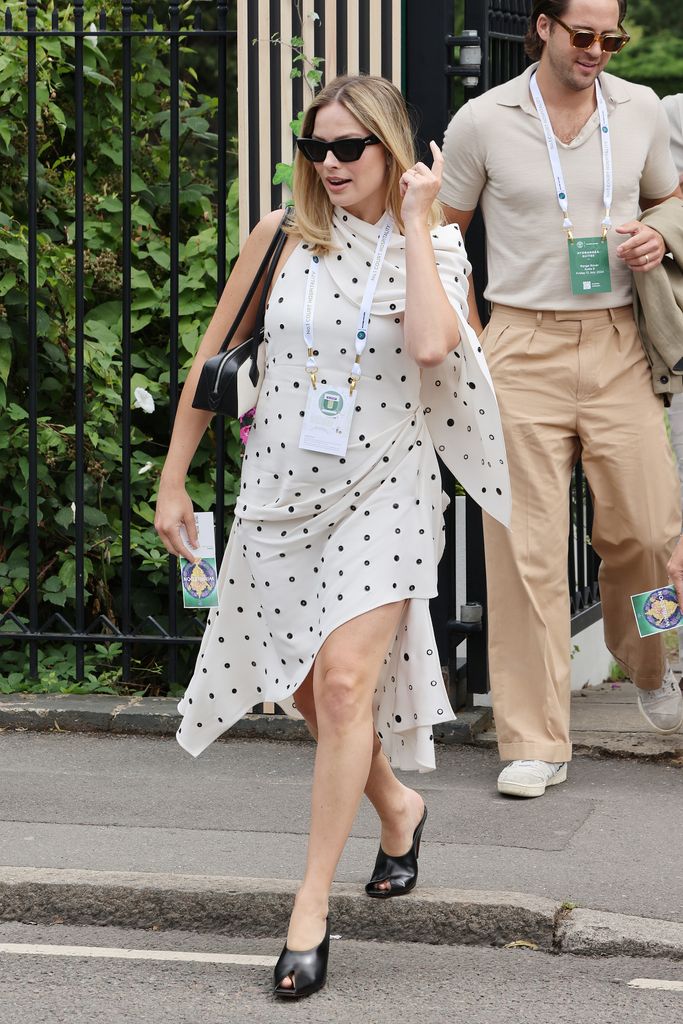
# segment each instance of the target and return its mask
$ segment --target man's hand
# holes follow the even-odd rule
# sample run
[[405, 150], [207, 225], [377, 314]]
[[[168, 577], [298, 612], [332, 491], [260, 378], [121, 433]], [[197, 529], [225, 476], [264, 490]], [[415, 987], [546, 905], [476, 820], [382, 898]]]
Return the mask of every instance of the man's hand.
[[683, 536], [682, 536], [673, 552], [667, 565], [667, 573], [676, 591], [679, 607], [683, 610]]
[[628, 240], [619, 245], [616, 251], [617, 255], [622, 259], [633, 272], [647, 272], [658, 266], [664, 257], [666, 248], [663, 238], [660, 233], [639, 221], [633, 221], [615, 228], [617, 233], [631, 236]]

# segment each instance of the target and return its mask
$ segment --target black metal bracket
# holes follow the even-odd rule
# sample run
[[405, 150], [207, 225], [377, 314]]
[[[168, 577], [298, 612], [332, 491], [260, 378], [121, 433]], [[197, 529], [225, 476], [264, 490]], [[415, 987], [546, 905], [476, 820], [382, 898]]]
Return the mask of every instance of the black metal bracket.
[[445, 40], [447, 46], [473, 46], [482, 44], [481, 37], [478, 35], [465, 35], [457, 36], [448, 34]]
[[[479, 77], [481, 73], [481, 63], [477, 64], [465, 65], [446, 65], [445, 72], [446, 76], [450, 78], [457, 77]], [[465, 35], [457, 36], [449, 34], [445, 38], [446, 47], [482, 46], [482, 43], [480, 35]]]
[[447, 628], [449, 633], [457, 633], [466, 636], [482, 632], [483, 625], [481, 620], [474, 622], [465, 622], [461, 620], [451, 619], [447, 623]]

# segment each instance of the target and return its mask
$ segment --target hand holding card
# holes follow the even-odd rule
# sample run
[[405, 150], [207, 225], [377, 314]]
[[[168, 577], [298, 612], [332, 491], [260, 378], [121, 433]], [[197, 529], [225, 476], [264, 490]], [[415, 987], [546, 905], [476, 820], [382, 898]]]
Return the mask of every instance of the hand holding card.
[[666, 586], [632, 596], [631, 600], [640, 637], [645, 637], [676, 628], [683, 622], [683, 615], [673, 586]]
[[217, 584], [218, 575], [215, 548], [214, 518], [211, 512], [194, 513], [199, 545], [195, 548], [190, 544], [185, 527], [181, 525], [180, 530], [182, 540], [194, 554], [194, 561], [189, 561], [181, 557], [179, 563], [184, 607], [199, 608], [217, 607], [219, 602]]

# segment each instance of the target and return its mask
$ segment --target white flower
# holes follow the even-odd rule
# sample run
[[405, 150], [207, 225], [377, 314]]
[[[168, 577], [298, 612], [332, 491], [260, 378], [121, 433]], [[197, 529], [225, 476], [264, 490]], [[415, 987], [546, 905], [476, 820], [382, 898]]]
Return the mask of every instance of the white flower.
[[95, 37], [91, 41], [93, 46], [98, 46], [98, 40], [97, 35], [98, 31], [95, 23], [91, 23], [88, 30], [89, 34]]
[[137, 387], [134, 392], [135, 401], [134, 408], [140, 408], [146, 413], [150, 414], [155, 410], [155, 405], [153, 397], [145, 388]]
[[138, 475], [142, 475], [146, 473], [153, 468], [153, 463], [149, 461], [143, 465], [138, 471]]
[[76, 506], [75, 502], [72, 502], [71, 505], [72, 518], [72, 522], [75, 523], [76, 521]]

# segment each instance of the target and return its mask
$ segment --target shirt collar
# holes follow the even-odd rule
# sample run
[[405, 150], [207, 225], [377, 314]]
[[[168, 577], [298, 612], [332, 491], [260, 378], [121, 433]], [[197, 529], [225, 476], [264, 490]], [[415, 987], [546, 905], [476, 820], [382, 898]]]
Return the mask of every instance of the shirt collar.
[[[534, 117], [538, 116], [529, 88], [530, 79], [540, 64], [536, 61], [526, 69], [523, 73], [502, 86], [499, 87], [498, 104], [510, 107], [518, 106], [527, 113]], [[630, 100], [624, 81], [616, 76], [604, 72], [599, 76], [605, 98], [609, 106], [614, 109], [618, 105]]]

